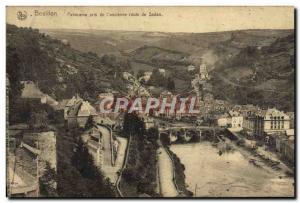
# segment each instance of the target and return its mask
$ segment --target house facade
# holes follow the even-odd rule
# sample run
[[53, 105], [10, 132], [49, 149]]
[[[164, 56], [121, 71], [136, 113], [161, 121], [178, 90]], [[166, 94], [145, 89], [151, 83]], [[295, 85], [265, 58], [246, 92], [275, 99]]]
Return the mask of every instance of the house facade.
[[290, 120], [289, 116], [282, 111], [280, 111], [274, 108], [269, 109], [261, 111], [261, 112], [257, 114], [254, 120], [254, 131], [255, 135], [260, 137], [266, 135], [274, 133], [285, 133], [286, 130], [290, 129]]
[[230, 128], [231, 131], [236, 132], [241, 131], [243, 128], [243, 120], [244, 120], [240, 113], [236, 111], [232, 110], [227, 113], [219, 117], [217, 121], [218, 125], [218, 126], [222, 127], [226, 127]]
[[96, 117], [97, 115], [96, 109], [87, 101], [83, 101], [78, 111], [77, 116], [77, 122], [80, 128], [81, 127], [85, 127], [85, 126], [87, 122], [89, 117], [91, 116]]

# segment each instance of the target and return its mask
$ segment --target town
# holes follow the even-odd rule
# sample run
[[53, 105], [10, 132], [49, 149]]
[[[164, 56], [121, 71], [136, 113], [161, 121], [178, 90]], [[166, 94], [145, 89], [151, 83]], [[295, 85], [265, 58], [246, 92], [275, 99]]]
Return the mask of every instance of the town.
[[[232, 30], [194, 30], [182, 30], [185, 26], [181, 20], [170, 26], [168, 21], [156, 31], [152, 31], [145, 28], [126, 30], [128, 13], [154, 14], [155, 24], [170, 17], [166, 9], [155, 8], [155, 12], [145, 8], [125, 7], [119, 10], [108, 7], [91, 10], [79, 7], [56, 8], [55, 13], [66, 13], [68, 20], [84, 18], [84, 15], [73, 16], [68, 14], [95, 14], [101, 12], [108, 14], [107, 19], [113, 18], [117, 22], [123, 19], [119, 29], [110, 30], [85, 28], [85, 23], [70, 23], [70, 28], [78, 25], [80, 29], [66, 29], [55, 17], [48, 18], [49, 24], [58, 28], [19, 26], [31, 19], [30, 14], [25, 18], [15, 18], [21, 13], [31, 13], [38, 8], [8, 7], [10, 13], [6, 27], [6, 102], [7, 106], [6, 127], [6, 188], [8, 198], [230, 198], [296, 198], [296, 139], [295, 44], [294, 29], [240, 29], [240, 24]], [[240, 16], [240, 10], [246, 13], [247, 19], [262, 13], [258, 8], [246, 9], [242, 6], [236, 14]], [[181, 32], [164, 31], [160, 29], [173, 26]], [[45, 9], [41, 7], [38, 12], [54, 12], [53, 7]], [[195, 17], [203, 14], [202, 10], [195, 7]], [[129, 19], [136, 19], [153, 20], [135, 15]], [[193, 8], [182, 8], [187, 16]], [[127, 14], [127, 18], [118, 18], [122, 14]], [[282, 8], [292, 13], [294, 9]], [[214, 8], [204, 7], [209, 10]]]
[[[121, 105], [121, 101], [114, 99], [121, 93], [112, 91], [99, 93], [97, 101], [93, 104], [81, 98], [78, 94], [69, 99], [56, 101], [48, 95], [43, 94], [32, 81], [23, 81], [24, 87], [21, 98], [48, 106], [63, 117], [64, 126], [69, 129], [78, 128], [83, 129], [80, 136], [89, 153], [93, 158], [95, 166], [104, 174], [117, 189], [118, 196], [124, 197], [131, 194], [125, 190], [126, 182], [122, 180], [128, 164], [131, 154], [130, 143], [132, 138], [124, 134], [124, 129], [131, 125], [126, 120], [126, 114], [136, 115], [143, 125], [146, 131], [157, 129], [157, 140], [159, 144], [157, 150], [157, 180], [159, 184], [155, 187], [156, 193], [166, 197], [173, 196], [189, 196], [194, 194], [187, 190], [185, 183], [177, 183], [172, 174], [177, 173], [174, 168], [176, 164], [169, 148], [170, 144], [201, 142], [208, 140], [213, 140], [213, 142], [236, 143], [240, 147], [253, 152], [263, 160], [277, 170], [283, 170], [293, 175], [294, 153], [294, 112], [284, 112], [272, 107], [265, 109], [250, 104], [242, 105], [233, 104], [227, 101], [214, 99], [212, 94], [207, 91], [209, 75], [204, 64], [198, 70], [194, 67], [189, 66], [186, 71], [199, 71], [191, 82], [192, 89], [187, 93], [174, 95], [171, 91], [162, 91], [158, 99], [165, 101], [163, 112], [160, 103], [153, 105], [147, 111], [143, 111], [139, 108], [132, 108], [128, 111], [127, 105]], [[31, 132], [30, 127], [26, 126], [9, 126], [10, 142], [15, 143], [19, 138], [12, 133], [23, 134], [21, 146], [30, 153], [39, 155], [40, 148], [34, 144], [26, 143], [27, 135], [37, 139], [47, 133], [56, 134], [54, 129], [38, 132]], [[128, 100], [139, 96], [143, 99], [152, 96], [151, 89], [141, 84], [151, 78], [151, 72], [147, 71], [141, 78], [136, 78], [129, 73], [123, 73], [124, 80], [128, 81]], [[11, 194], [19, 194], [36, 193], [38, 189], [37, 183], [24, 188], [17, 180], [11, 187]], [[196, 105], [199, 110], [197, 113], [188, 111], [190, 102], [171, 106], [172, 100], [176, 101], [187, 95], [197, 99]], [[250, 159], [249, 162], [256, 166], [261, 167], [258, 159]], [[119, 110], [115, 111], [107, 111], [117, 103]], [[42, 154], [53, 153], [53, 149], [46, 148]], [[26, 176], [33, 178], [39, 174], [39, 169], [35, 169], [35, 174]], [[40, 156], [44, 162], [50, 162], [47, 157]], [[165, 74], [165, 69], [160, 69], [161, 75]], [[101, 109], [104, 105], [103, 100], [105, 103], [106, 110]], [[223, 153], [221, 149], [218, 153]]]

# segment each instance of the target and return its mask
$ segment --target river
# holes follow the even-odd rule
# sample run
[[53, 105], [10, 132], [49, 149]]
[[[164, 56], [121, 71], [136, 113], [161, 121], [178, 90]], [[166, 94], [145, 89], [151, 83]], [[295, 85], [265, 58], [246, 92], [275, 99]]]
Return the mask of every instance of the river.
[[283, 171], [276, 171], [270, 168], [259, 168], [250, 163], [246, 153], [238, 150], [231, 152], [227, 152], [219, 155], [219, 150], [208, 142], [203, 142], [201, 143], [171, 145], [171, 150], [178, 156], [185, 167], [186, 182], [188, 185], [188, 189], [194, 193], [196, 192], [195, 196], [200, 197], [275, 197], [277, 196], [282, 197], [293, 196], [294, 193], [293, 178], [286, 176]]

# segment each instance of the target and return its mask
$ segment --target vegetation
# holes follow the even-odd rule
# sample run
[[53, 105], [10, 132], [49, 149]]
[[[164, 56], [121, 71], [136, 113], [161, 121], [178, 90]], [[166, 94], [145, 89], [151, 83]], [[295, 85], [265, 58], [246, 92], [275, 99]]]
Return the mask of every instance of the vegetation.
[[58, 155], [57, 160], [57, 192], [60, 197], [115, 197], [116, 195], [115, 189], [108, 179], [105, 178], [102, 173], [94, 164], [92, 156], [88, 153], [88, 149], [86, 147], [82, 142], [80, 138], [82, 131], [78, 129], [72, 129], [72, 131], [66, 131], [62, 128], [58, 129], [57, 144], [57, 151]]
[[29, 125], [32, 129], [37, 129], [35, 130], [42, 129], [47, 129], [49, 124], [48, 115], [46, 111], [44, 110], [37, 110], [39, 111], [32, 112], [30, 116], [30, 120], [28, 121]]
[[127, 165], [123, 173], [121, 184], [121, 189], [125, 196], [136, 197], [140, 195], [145, 194], [156, 197], [160, 195], [156, 192], [157, 186], [157, 174], [156, 165], [157, 167], [156, 150], [158, 149], [157, 140], [158, 133], [157, 129], [150, 129], [147, 131], [145, 131], [142, 121], [136, 115], [132, 114], [126, 114], [124, 122], [124, 131], [127, 135], [131, 135], [131, 141], [129, 151], [129, 155]]
[[[142, 81], [144, 84], [154, 86], [162, 87], [170, 91], [174, 91], [175, 89], [175, 83], [172, 77], [167, 77], [164, 75], [163, 75], [160, 73], [158, 68], [155, 68], [153, 71], [153, 72], [149, 81], [145, 82]], [[138, 75], [139, 77], [141, 74], [141, 72], [139, 72]]]
[[[187, 187], [185, 181], [185, 177], [184, 170], [185, 172], [185, 167], [175, 153], [172, 152], [169, 147], [171, 143], [170, 144], [170, 140], [169, 136], [161, 136], [160, 138], [162, 143], [165, 148], [169, 153], [171, 155], [174, 162], [175, 172], [175, 180], [177, 187], [178, 185], [178, 190], [182, 193], [179, 195], [187, 196], [189, 197], [193, 195], [193, 193], [187, 189]], [[180, 140], [176, 142], [178, 143], [185, 143], [187, 142], [183, 139], [178, 139]], [[193, 138], [191, 141], [192, 142]]]
[[130, 62], [126, 60], [119, 60], [115, 57], [110, 55], [105, 55], [101, 58], [92, 52], [85, 53], [75, 50], [68, 44], [40, 33], [38, 30], [29, 28], [19, 28], [13, 25], [7, 24], [7, 77], [9, 81], [8, 88], [11, 102], [10, 105], [13, 106], [14, 102], [20, 95], [22, 87], [21, 81], [33, 81], [40, 88], [42, 92], [49, 95], [57, 100], [70, 98], [77, 93], [82, 97], [90, 101], [95, 101], [97, 95], [102, 92], [107, 88], [111, 88], [111, 82], [107, 81], [117, 80], [121, 83], [120, 75], [114, 73], [130, 68]]
[[175, 181], [177, 185], [179, 190], [182, 193], [179, 195], [183, 195], [185, 196], [190, 197], [194, 194], [192, 192], [188, 190], [185, 181], [185, 177], [184, 170], [185, 172], [185, 167], [181, 162], [177, 155], [172, 152], [169, 148], [170, 147], [166, 147], [166, 149], [171, 155], [173, 159], [175, 167]]
[[23, 87], [23, 86], [20, 82], [21, 77], [20, 70], [21, 69], [20, 65], [20, 61], [16, 53], [15, 49], [10, 46], [7, 46], [7, 57], [6, 64], [7, 76], [8, 82], [7, 80], [8, 101], [8, 109], [9, 121], [10, 123], [14, 123], [18, 121], [18, 116], [14, 115], [18, 115], [19, 109], [17, 108], [20, 101], [21, 91]]
[[87, 183], [86, 186], [88, 190], [88, 195], [91, 197], [114, 197], [116, 194], [114, 186], [110, 183], [109, 179], [105, 178], [98, 168], [95, 166], [94, 161], [92, 157], [89, 153], [87, 148], [81, 140], [80, 138], [77, 143], [77, 147], [75, 148], [75, 152], [72, 158], [72, 164], [79, 172], [86, 183]]
[[265, 46], [259, 49], [255, 46], [249, 46], [243, 49], [235, 56], [220, 62], [212, 72], [212, 78], [211, 82], [213, 86], [213, 91], [216, 98], [228, 100], [234, 103], [243, 104], [252, 104], [267, 108], [273, 106], [286, 111], [294, 111], [294, 39], [294, 33], [285, 37], [276, 40], [268, 46]]
[[92, 115], [91, 114], [88, 118], [88, 119], [85, 125], [85, 129], [87, 130], [91, 128], [95, 125], [95, 122]]
[[45, 170], [43, 174], [39, 179], [39, 185], [40, 195], [43, 197], [58, 197], [56, 189], [57, 177], [56, 171], [53, 167], [52, 169], [50, 165], [47, 161], [46, 164]]

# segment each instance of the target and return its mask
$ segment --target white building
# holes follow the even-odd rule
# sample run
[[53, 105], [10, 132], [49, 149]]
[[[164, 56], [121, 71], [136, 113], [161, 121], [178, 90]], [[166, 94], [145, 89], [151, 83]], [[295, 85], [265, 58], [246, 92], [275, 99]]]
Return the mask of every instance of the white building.
[[243, 128], [243, 116], [240, 115], [239, 112], [231, 110], [232, 111], [230, 111], [221, 117], [217, 120], [218, 126], [222, 127], [226, 127], [230, 128], [231, 131], [236, 132], [241, 131]]
[[286, 130], [290, 129], [290, 117], [282, 111], [280, 111], [274, 108], [269, 108], [268, 110], [262, 111], [255, 117], [254, 126], [256, 135], [261, 136], [265, 134], [284, 133], [286, 132]]
[[138, 79], [140, 80], [138, 81], [145, 80], [143, 81], [148, 82], [150, 79], [152, 75], [152, 71], [148, 71], [144, 72], [144, 75]]
[[228, 122], [228, 118], [226, 117], [220, 117], [217, 121], [218, 126], [221, 127], [227, 127]]
[[206, 80], [210, 78], [209, 77], [206, 65], [205, 64], [201, 64], [199, 70], [200, 79], [202, 80]]
[[194, 71], [195, 70], [195, 66], [191, 65], [190, 64], [187, 68], [187, 71], [190, 72]]
[[165, 77], [166, 73], [165, 69], [161, 68], [158, 69], [158, 70], [161, 75]]

